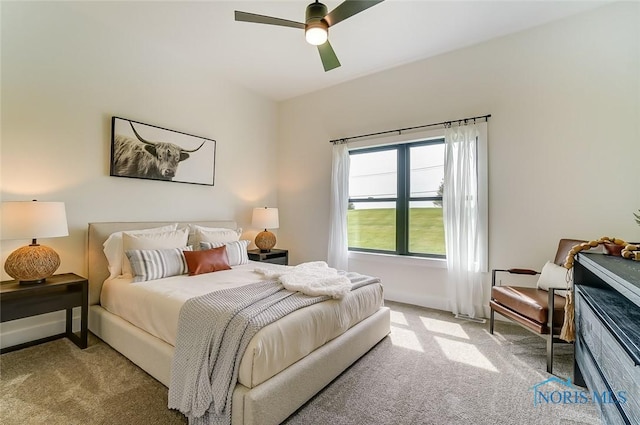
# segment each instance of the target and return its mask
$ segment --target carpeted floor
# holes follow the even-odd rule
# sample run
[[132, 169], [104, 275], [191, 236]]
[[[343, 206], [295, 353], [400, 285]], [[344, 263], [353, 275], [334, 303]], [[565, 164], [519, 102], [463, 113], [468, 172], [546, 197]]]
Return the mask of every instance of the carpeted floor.
[[[327, 387], [284, 422], [289, 425], [329, 424], [333, 425], [422, 424], [601, 424], [594, 405], [534, 405], [532, 387], [550, 377], [545, 371], [545, 340], [511, 324], [498, 322], [494, 336], [488, 334], [488, 325], [456, 320], [448, 313], [396, 303], [387, 303], [392, 309], [392, 333]], [[167, 389], [97, 338], [92, 337], [87, 350], [80, 350], [68, 340], [62, 339], [0, 356], [0, 424], [43, 424], [53, 425], [92, 424], [185, 424], [186, 420], [181, 414], [167, 409]], [[563, 378], [572, 376], [572, 345], [558, 346], [554, 373]], [[556, 383], [549, 383], [549, 390], [565, 388]]]

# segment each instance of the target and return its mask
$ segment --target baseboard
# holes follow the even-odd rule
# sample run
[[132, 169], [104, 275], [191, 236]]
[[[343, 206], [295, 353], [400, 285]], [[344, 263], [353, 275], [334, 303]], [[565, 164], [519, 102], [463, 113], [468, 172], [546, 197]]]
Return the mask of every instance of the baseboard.
[[423, 295], [417, 295], [414, 293], [405, 293], [397, 291], [389, 290], [385, 286], [384, 295], [385, 300], [398, 302], [445, 311], [448, 311], [448, 302], [446, 298], [442, 298]]
[[[420, 296], [412, 293], [411, 294], [394, 291], [390, 291], [385, 288], [385, 294], [384, 296], [385, 300], [392, 301], [424, 307], [444, 311], [450, 311], [448, 307], [448, 300], [444, 298], [425, 296], [424, 295]], [[488, 304], [483, 306], [484, 318], [489, 319], [491, 310]], [[507, 323], [511, 321], [497, 313], [495, 316], [495, 320]]]

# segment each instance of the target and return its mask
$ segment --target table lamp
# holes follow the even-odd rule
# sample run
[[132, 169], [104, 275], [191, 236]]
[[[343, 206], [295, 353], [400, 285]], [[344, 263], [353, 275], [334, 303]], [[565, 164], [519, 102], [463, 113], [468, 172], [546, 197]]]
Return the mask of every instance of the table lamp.
[[278, 210], [277, 208], [271, 208], [266, 207], [262, 208], [254, 208], [253, 212], [252, 221], [253, 227], [261, 228], [265, 229], [257, 235], [254, 242], [261, 252], [269, 252], [276, 245], [276, 239], [275, 235], [266, 229], [274, 229], [279, 227]]
[[22, 201], [2, 202], [0, 213], [0, 236], [1, 240], [32, 239], [32, 244], [17, 249], [10, 254], [5, 263], [4, 268], [7, 274], [24, 285], [44, 283], [47, 277], [51, 277], [60, 265], [60, 256], [51, 248], [37, 243], [37, 238], [47, 238], [68, 236], [68, 229], [64, 202], [40, 202], [35, 201]]

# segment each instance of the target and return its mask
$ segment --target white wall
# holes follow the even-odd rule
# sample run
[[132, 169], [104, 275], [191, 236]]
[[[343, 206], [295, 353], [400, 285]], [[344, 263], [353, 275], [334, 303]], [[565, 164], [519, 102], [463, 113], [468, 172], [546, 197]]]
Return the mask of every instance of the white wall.
[[[490, 267], [526, 267], [538, 269], [553, 256], [560, 237], [595, 239], [605, 235], [640, 241], [640, 228], [634, 223], [632, 213], [640, 208], [639, 166], [640, 160], [640, 3], [628, 2], [609, 5], [575, 17], [370, 76], [281, 103], [279, 117], [280, 122], [279, 169], [280, 245], [289, 248], [292, 262], [326, 258], [328, 236], [331, 159], [330, 139], [489, 113], [489, 161]], [[446, 270], [433, 261], [389, 260], [384, 257], [358, 254], [350, 259], [350, 269], [383, 277], [387, 298], [439, 308], [446, 308]]]
[[[1, 111], [1, 201], [20, 200], [65, 201], [70, 237], [42, 240], [61, 255], [60, 271], [86, 275], [86, 223], [97, 221], [128, 221], [234, 219], [253, 236], [250, 222], [252, 207], [262, 205], [276, 205], [276, 104], [220, 78], [210, 71], [195, 68], [166, 54], [149, 50], [142, 37], [132, 37], [117, 26], [118, 18], [122, 13], [139, 13], [141, 6], [123, 8], [120, 3], [61, 2], [51, 3], [3, 2], [1, 21], [2, 88]], [[109, 177], [111, 119], [114, 115], [217, 140], [215, 186], [205, 186]], [[62, 312], [50, 315], [4, 323], [0, 329], [2, 347], [62, 331]], [[1, 241], [2, 264], [11, 251], [29, 241]], [[100, 8], [100, 20], [93, 19], [95, 8]], [[170, 4], [156, 3], [152, 7], [170, 7]], [[10, 279], [3, 271], [2, 279]]]

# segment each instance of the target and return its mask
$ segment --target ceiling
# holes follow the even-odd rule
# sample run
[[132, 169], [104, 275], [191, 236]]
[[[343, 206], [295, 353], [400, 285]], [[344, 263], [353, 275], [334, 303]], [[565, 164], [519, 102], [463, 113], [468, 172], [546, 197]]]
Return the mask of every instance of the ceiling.
[[[238, 10], [304, 22], [304, 12], [309, 1], [260, 1], [150, 2], [85, 4], [67, 3], [68, 7], [83, 7], [82, 13], [117, 28], [119, 33], [144, 43], [149, 52], [164, 55], [221, 76], [275, 100], [283, 100], [312, 92], [360, 77], [543, 24], [601, 6], [607, 1], [429, 1], [387, 0], [330, 28], [329, 39], [343, 66], [328, 72], [324, 72], [316, 47], [306, 44], [303, 31], [298, 29], [234, 21], [234, 10]], [[329, 10], [333, 10], [341, 1], [324, 1]]]

